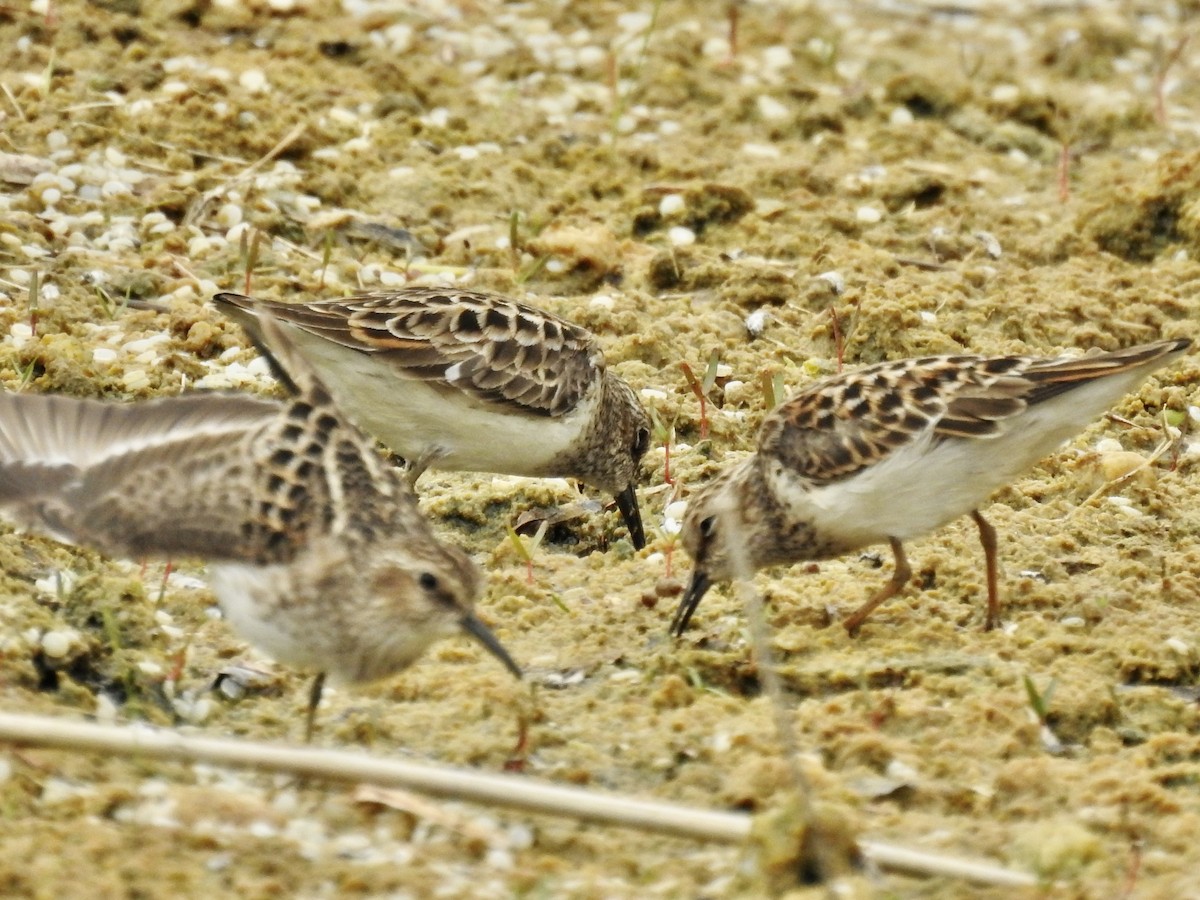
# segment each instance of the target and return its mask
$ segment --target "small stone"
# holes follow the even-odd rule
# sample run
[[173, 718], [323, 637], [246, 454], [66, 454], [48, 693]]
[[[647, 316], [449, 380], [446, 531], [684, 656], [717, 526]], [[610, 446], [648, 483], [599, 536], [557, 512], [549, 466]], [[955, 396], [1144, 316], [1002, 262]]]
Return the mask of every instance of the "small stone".
[[41, 639], [41, 647], [44, 655], [52, 659], [63, 659], [69, 654], [74, 643], [74, 635], [71, 631], [59, 630], [53, 630], [45, 633]]
[[686, 208], [686, 202], [683, 196], [677, 193], [666, 194], [660, 201], [659, 206], [659, 213], [664, 217], [669, 217], [683, 212]]
[[691, 229], [683, 226], [676, 226], [669, 229], [667, 233], [668, 238], [674, 246], [688, 246], [694, 244], [696, 240], [695, 232]]

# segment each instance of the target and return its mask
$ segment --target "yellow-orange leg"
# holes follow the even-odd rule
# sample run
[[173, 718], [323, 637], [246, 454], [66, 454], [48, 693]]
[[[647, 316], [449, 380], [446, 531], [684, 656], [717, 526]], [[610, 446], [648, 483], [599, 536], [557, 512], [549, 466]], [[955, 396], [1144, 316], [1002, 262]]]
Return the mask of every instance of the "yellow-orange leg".
[[1000, 611], [998, 595], [997, 535], [993, 526], [983, 518], [976, 509], [970, 513], [977, 526], [985, 556], [988, 602], [988, 608], [984, 631], [990, 631], [1000, 625]]
[[851, 637], [856, 636], [863, 622], [878, 606], [898, 593], [905, 587], [913, 574], [900, 541], [893, 538], [889, 539], [895, 562], [893, 576], [887, 584], [842, 622]]

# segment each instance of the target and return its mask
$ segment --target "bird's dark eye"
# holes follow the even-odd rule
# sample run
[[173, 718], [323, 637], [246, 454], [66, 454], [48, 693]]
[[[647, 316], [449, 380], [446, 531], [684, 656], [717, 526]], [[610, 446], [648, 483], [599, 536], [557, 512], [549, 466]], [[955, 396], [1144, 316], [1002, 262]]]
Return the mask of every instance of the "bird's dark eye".
[[633, 456], [635, 460], [639, 459], [649, 450], [650, 432], [644, 428], [638, 428], [635, 434], [634, 441], [631, 450]]
[[429, 572], [422, 572], [418, 579], [418, 582], [421, 588], [431, 592], [436, 591], [439, 587], [439, 582], [436, 576]]
[[710, 538], [716, 530], [716, 516], [709, 516], [702, 520], [699, 525], [701, 535], [706, 538]]

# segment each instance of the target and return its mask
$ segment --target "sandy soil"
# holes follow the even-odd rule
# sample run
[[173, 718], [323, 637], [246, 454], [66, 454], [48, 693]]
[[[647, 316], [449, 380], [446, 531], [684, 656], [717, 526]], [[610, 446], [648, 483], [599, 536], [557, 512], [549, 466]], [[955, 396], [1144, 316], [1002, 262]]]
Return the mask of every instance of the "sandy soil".
[[[1053, 352], [1194, 335], [1200, 270], [1199, 45], [1187, 42], [1193, 5], [1038, 4], [1011, 18], [1003, 4], [738, 3], [735, 40], [725, 4], [420, 2], [40, 3], [0, 7], [0, 154], [0, 377], [5, 387], [132, 399], [207, 385], [262, 389], [262, 371], [240, 333], [204, 303], [213, 290], [244, 288], [272, 297], [328, 296], [442, 277], [519, 296], [595, 329], [615, 366], [675, 432], [672, 467], [686, 491], [750, 447], [771, 383], [792, 389], [845, 365], [937, 352]], [[759, 575], [798, 733], [822, 798], [871, 837], [1019, 866], [1059, 882], [1055, 897], [1198, 896], [1200, 507], [1193, 425], [1200, 366], [1192, 355], [1148, 383], [987, 508], [1002, 537], [1006, 628], [983, 633], [981, 552], [971, 522], [959, 522], [908, 547], [918, 578], [852, 641], [833, 622], [888, 577], [887, 552]], [[728, 590], [711, 594], [683, 642], [671, 640], [662, 445], [651, 453], [643, 504], [653, 546], [635, 554], [612, 510], [556, 528], [536, 551], [531, 583], [504, 530], [526, 509], [571, 503], [570, 485], [438, 474], [423, 482], [425, 507], [443, 532], [475, 553], [491, 574], [482, 612], [530, 676], [519, 685], [469, 641], [447, 641], [406, 674], [371, 689], [331, 694], [321, 713], [318, 743], [500, 770], [514, 756], [520, 716], [531, 723], [523, 771], [537, 777], [712, 807], [764, 812], [785, 801], [787, 772], [745, 636], [745, 618]], [[353, 792], [240, 772], [11, 749], [0, 755], [0, 894], [25, 897], [332, 896], [726, 897], [767, 891], [760, 865], [744, 851], [439, 803], [435, 812], [357, 801]], [[115, 562], [6, 529], [0, 536], [0, 702], [6, 710], [157, 724], [265, 740], [300, 738], [304, 677], [258, 658], [214, 616], [200, 566], [183, 561], [162, 588], [163, 565]], [[863, 877], [856, 888], [896, 897], [963, 897], [961, 882]], [[703, 372], [714, 352], [723, 367], [711, 394], [711, 439], [700, 442], [698, 405], [677, 364]], [[239, 702], [208, 690], [217, 672], [252, 664], [266, 673]], [[1092, 497], [1127, 451], [1151, 458], [1149, 469]], [[1026, 683], [1046, 702], [1039, 723]]]

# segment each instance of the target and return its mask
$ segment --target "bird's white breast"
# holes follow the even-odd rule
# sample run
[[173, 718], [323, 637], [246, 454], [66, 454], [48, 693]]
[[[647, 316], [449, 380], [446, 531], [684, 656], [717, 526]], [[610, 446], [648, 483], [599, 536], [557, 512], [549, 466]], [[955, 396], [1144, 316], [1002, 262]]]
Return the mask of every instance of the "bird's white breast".
[[239, 636], [278, 661], [294, 667], [321, 670], [327, 669], [330, 650], [324, 646], [319, 628], [306, 627], [291, 617], [276, 614], [281, 596], [291, 596], [291, 571], [288, 566], [278, 564], [265, 566], [238, 562], [215, 562], [210, 565], [209, 583], [220, 604], [224, 617]]

